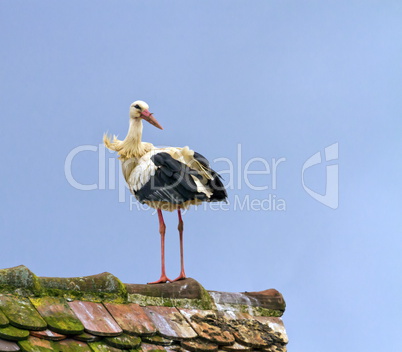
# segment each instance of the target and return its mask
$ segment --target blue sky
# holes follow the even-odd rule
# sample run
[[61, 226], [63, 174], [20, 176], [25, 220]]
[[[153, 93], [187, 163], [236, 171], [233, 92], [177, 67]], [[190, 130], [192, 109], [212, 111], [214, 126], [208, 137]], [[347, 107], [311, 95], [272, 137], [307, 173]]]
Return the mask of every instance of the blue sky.
[[[242, 176], [233, 175], [234, 187], [229, 188], [229, 205], [221, 210], [197, 208], [184, 214], [186, 271], [208, 289], [226, 291], [253, 291], [275, 288], [282, 292], [288, 304], [284, 319], [290, 339], [289, 351], [387, 350], [400, 351], [401, 243], [401, 148], [402, 4], [398, 1], [148, 1], [68, 1], [1, 1], [0, 6], [0, 100], [2, 136], [0, 230], [3, 237], [0, 268], [24, 264], [39, 276], [80, 276], [109, 271], [126, 283], [145, 283], [159, 276], [159, 240], [157, 217], [147, 210], [130, 209], [129, 192], [125, 190], [126, 202], [119, 202], [118, 164], [115, 156], [98, 148], [105, 131], [124, 137], [128, 126], [128, 107], [135, 99], [145, 100], [165, 130], [161, 130], [145, 125], [143, 139], [157, 145], [189, 146], [209, 158], [216, 171], [227, 171], [228, 163], [217, 158], [229, 159]], [[167, 272], [173, 278], [180, 272], [176, 213], [165, 215], [167, 226]], [[89, 149], [76, 153], [69, 170], [78, 184], [95, 184], [94, 190], [84, 191], [73, 187], [65, 176], [66, 157], [77, 147]], [[263, 159], [270, 167], [280, 159], [274, 188], [273, 172], [249, 175], [249, 183], [267, 189], [254, 191], [246, 184], [243, 171], [264, 170]], [[327, 191], [340, 201], [336, 210], [317, 201], [305, 191], [304, 187], [322, 195]], [[256, 209], [270, 199], [281, 200], [286, 209]], [[322, 162], [306, 169], [302, 180], [303, 164], [318, 152]], [[325, 161], [325, 147], [336, 146], [339, 159]], [[337, 182], [326, 181], [329, 174], [339, 177]], [[107, 168], [99, 178], [99, 162]], [[224, 174], [229, 185], [230, 174]]]

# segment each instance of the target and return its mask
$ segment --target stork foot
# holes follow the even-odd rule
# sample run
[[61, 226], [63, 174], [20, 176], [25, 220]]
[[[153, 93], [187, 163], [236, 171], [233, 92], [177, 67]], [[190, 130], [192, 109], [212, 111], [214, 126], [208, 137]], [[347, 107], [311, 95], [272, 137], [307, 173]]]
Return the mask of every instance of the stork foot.
[[170, 280], [170, 282], [174, 282], [185, 279], [187, 278], [184, 272], [185, 271], [181, 272], [179, 276], [175, 279], [174, 280]]
[[152, 282], [147, 283], [150, 284], [157, 284], [171, 282], [173, 281], [168, 278], [167, 277], [166, 275], [162, 275], [159, 280]]

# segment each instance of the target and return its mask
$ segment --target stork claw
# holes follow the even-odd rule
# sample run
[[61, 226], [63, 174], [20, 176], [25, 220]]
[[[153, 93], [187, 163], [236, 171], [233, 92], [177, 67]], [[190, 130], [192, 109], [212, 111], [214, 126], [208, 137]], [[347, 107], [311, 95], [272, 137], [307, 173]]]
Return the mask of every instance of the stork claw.
[[171, 282], [173, 281], [168, 278], [167, 277], [166, 275], [162, 275], [159, 280], [152, 282], [147, 283], [150, 284], [157, 284]]
[[175, 279], [174, 280], [170, 280], [170, 282], [175, 282], [181, 280], [183, 280], [187, 278], [184, 272], [185, 271], [182, 271], [179, 276]]

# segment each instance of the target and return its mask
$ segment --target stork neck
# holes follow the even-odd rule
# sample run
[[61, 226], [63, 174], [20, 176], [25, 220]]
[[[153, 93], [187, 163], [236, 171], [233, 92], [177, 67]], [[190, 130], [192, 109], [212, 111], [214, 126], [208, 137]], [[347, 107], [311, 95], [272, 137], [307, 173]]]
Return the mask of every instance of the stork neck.
[[130, 118], [130, 126], [126, 138], [121, 143], [119, 147], [119, 153], [120, 157], [124, 160], [135, 157], [138, 158], [142, 156], [146, 153], [146, 149], [141, 141], [143, 127], [142, 122], [140, 118]]
[[130, 118], [130, 125], [125, 141], [129, 142], [136, 145], [140, 145], [141, 144], [142, 132], [143, 128], [142, 119], [140, 118]]

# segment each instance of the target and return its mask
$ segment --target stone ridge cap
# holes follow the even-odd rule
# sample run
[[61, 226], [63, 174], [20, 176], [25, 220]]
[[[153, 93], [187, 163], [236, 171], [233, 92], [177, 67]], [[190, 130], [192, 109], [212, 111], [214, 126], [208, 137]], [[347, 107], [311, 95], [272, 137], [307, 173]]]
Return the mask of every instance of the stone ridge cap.
[[[108, 275], [112, 275], [112, 276], [114, 275], [108, 272], [104, 272], [96, 274], [95, 274], [83, 276], [79, 276], [63, 277], [54, 277], [42, 276], [37, 278], [46, 279], [56, 279], [60, 278], [65, 279], [79, 279], [91, 277], [98, 277]], [[16, 268], [25, 267], [22, 265], [15, 267]], [[1, 271], [2, 270], [8, 270], [6, 269], [0, 269], [0, 273]], [[12, 269], [11, 267], [10, 269]]]
[[83, 300], [96, 302], [109, 301], [119, 303], [137, 303], [144, 306], [173, 306], [187, 308], [196, 308], [205, 310], [223, 308], [228, 310], [249, 311], [247, 307], [255, 307], [266, 311], [253, 312], [253, 315], [281, 316], [285, 309], [285, 302], [281, 294], [276, 289], [270, 289], [258, 292], [249, 292], [235, 293], [207, 290], [198, 282], [194, 279], [190, 278], [171, 283], [151, 285], [147, 284], [124, 284], [113, 274], [106, 272], [93, 275], [77, 277], [38, 277], [24, 265], [0, 270], [0, 293], [9, 293], [26, 297], [61, 296], [73, 300]]

